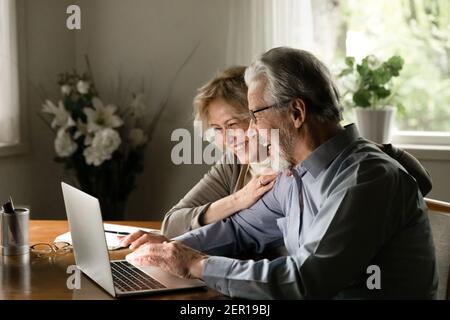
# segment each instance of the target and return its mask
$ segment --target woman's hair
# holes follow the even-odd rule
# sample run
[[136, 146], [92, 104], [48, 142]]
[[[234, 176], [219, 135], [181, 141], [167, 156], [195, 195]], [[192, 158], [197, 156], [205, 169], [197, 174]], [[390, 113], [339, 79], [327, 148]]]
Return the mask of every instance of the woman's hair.
[[247, 87], [244, 78], [246, 67], [242, 66], [233, 66], [221, 72], [211, 80], [200, 88], [198, 90], [193, 102], [195, 121], [201, 121], [203, 130], [208, 127], [209, 106], [213, 100], [221, 98], [234, 108], [239, 118], [246, 119], [249, 117], [247, 97]]

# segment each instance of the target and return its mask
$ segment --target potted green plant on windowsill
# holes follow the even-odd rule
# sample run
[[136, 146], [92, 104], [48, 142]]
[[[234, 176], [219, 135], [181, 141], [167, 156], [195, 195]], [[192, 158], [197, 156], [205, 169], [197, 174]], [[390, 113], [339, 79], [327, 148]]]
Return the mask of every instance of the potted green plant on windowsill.
[[358, 65], [353, 57], [347, 57], [345, 60], [346, 67], [342, 70], [338, 76], [340, 83], [344, 90], [343, 97], [344, 105], [355, 108], [356, 122], [362, 136], [377, 143], [389, 143], [396, 109], [403, 113], [404, 106], [398, 101], [397, 92], [392, 79], [399, 76], [405, 62], [401, 56], [393, 56], [385, 61], [381, 61], [372, 55], [368, 55]]

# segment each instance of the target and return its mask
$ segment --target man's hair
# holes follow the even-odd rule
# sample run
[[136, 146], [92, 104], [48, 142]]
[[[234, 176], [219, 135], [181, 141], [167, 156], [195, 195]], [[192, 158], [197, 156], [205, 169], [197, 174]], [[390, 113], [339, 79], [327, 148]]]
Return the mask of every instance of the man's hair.
[[268, 104], [279, 104], [280, 107], [290, 101], [296, 98], [302, 99], [306, 105], [307, 111], [313, 114], [318, 121], [323, 122], [339, 122], [342, 118], [342, 109], [339, 104], [339, 95], [337, 87], [328, 69], [320, 60], [310, 53], [306, 51], [287, 47], [278, 47], [270, 50], [263, 54], [261, 58], [252, 63], [246, 70], [245, 75], [245, 80], [248, 87], [251, 82], [256, 82], [260, 81], [265, 82], [264, 100]]
[[208, 120], [209, 106], [212, 101], [216, 99], [221, 98], [234, 108], [238, 116], [244, 119], [249, 118], [247, 95], [247, 87], [244, 78], [246, 67], [242, 66], [233, 66], [219, 73], [211, 80], [200, 88], [198, 90], [197, 94], [194, 99], [194, 111], [195, 121], [201, 121], [204, 129], [208, 124]]

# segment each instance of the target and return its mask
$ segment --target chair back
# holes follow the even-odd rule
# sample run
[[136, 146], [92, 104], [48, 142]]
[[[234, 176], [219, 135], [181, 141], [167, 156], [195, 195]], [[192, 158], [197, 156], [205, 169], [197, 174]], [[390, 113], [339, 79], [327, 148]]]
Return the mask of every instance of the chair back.
[[437, 297], [438, 299], [443, 300], [450, 299], [450, 220], [450, 203], [445, 202], [432, 199], [425, 198], [425, 200], [429, 210], [429, 218], [433, 235], [436, 252], [437, 266], [439, 279], [439, 283]]

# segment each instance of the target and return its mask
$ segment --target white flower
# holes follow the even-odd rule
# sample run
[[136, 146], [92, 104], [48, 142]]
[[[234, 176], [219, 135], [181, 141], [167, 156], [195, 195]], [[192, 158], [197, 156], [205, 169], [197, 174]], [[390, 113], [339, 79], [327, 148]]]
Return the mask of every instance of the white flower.
[[77, 130], [74, 135], [74, 139], [77, 139], [82, 136], [88, 134], [87, 129], [87, 125], [79, 119], [78, 119], [76, 124]]
[[66, 110], [62, 101], [59, 101], [58, 106], [58, 107], [52, 102], [50, 100], [46, 100], [44, 104], [43, 105], [42, 111], [46, 113], [53, 114], [54, 118], [51, 124], [52, 128], [59, 128], [66, 129], [75, 125], [74, 121], [71, 117], [70, 113]]
[[84, 143], [85, 145], [89, 145], [92, 143], [93, 135], [88, 132], [86, 123], [85, 123], [79, 119], [78, 119], [76, 124], [77, 130], [74, 135], [74, 139], [77, 139], [83, 136], [84, 136]]
[[121, 142], [121, 139], [118, 132], [110, 128], [101, 130], [96, 133], [92, 142], [92, 147], [100, 150], [104, 153], [110, 155], [117, 150]]
[[58, 130], [56, 138], [54, 143], [55, 149], [56, 152], [59, 157], [68, 157], [72, 155], [77, 149], [77, 145], [72, 139], [70, 135], [65, 129], [62, 128]]
[[147, 108], [147, 107], [144, 102], [144, 96], [141, 94], [137, 94], [131, 103], [130, 108], [130, 112], [132, 116], [138, 118], [144, 116], [146, 112]]
[[117, 150], [121, 142], [120, 136], [116, 130], [107, 128], [96, 132], [91, 145], [83, 151], [87, 164], [92, 164], [95, 166], [100, 166], [103, 162], [112, 158], [112, 154]]
[[99, 166], [106, 160], [103, 154], [97, 150], [92, 147], [89, 147], [84, 150], [83, 154], [86, 160], [86, 163], [90, 165]]
[[116, 106], [110, 105], [104, 106], [101, 100], [97, 98], [93, 98], [92, 101], [94, 109], [90, 108], [84, 108], [83, 110], [87, 117], [87, 132], [92, 133], [96, 132], [99, 130], [107, 128], [113, 128], [120, 127], [123, 123], [122, 119], [118, 116], [114, 114], [117, 108]]
[[87, 94], [89, 92], [90, 84], [89, 82], [80, 80], [79, 82], [78, 80], [77, 86], [76, 86], [79, 93], [83, 94]]
[[72, 89], [71, 86], [67, 85], [63, 85], [62, 87], [61, 85], [61, 91], [63, 95], [68, 95], [70, 94]]
[[147, 142], [148, 138], [147, 136], [142, 129], [138, 128], [133, 128], [135, 129], [130, 130], [129, 135], [129, 140], [132, 146], [135, 147], [141, 146], [145, 144]]
[[103, 154], [99, 151], [91, 147], [87, 147], [89, 148], [84, 149], [83, 154], [87, 164], [92, 164], [97, 167], [100, 165], [106, 160]]

